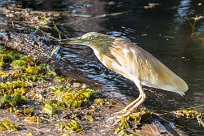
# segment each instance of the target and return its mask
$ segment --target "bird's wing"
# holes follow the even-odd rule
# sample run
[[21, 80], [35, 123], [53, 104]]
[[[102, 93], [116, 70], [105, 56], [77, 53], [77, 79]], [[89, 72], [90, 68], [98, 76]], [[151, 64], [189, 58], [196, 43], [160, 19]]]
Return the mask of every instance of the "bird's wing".
[[134, 81], [136, 78], [141, 81], [142, 84], [147, 86], [161, 89], [178, 93], [182, 95], [188, 90], [188, 87], [184, 80], [179, 77], [157, 59], [149, 53], [131, 42], [121, 38], [119, 38], [114, 41], [114, 46], [111, 46], [111, 54], [117, 59], [124, 71], [123, 73], [130, 73], [126, 76], [130, 79]]
[[97, 57], [107, 68], [120, 74], [129, 79], [129, 77], [126, 72], [125, 72], [121, 69], [123, 69], [123, 66], [120, 64], [121, 60], [119, 60], [114, 56], [110, 53], [110, 50], [104, 50], [99, 52], [98, 50], [94, 50], [95, 53]]

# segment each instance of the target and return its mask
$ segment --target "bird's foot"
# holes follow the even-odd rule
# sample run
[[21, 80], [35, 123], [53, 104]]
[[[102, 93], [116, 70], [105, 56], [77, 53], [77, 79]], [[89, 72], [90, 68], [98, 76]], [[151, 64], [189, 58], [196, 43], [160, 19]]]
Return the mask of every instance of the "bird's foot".
[[106, 123], [110, 124], [112, 126], [117, 126], [119, 124], [120, 120], [120, 117], [122, 116], [114, 115], [110, 117], [109, 116], [106, 120]]
[[125, 117], [125, 118], [129, 116], [132, 112], [133, 111], [126, 110], [122, 110], [118, 112], [111, 114], [113, 115], [106, 120], [107, 123], [112, 125], [113, 126], [118, 126], [120, 123], [121, 119]]
[[125, 109], [123, 109], [117, 112], [113, 113], [113, 115], [121, 115], [126, 113], [128, 111]]
[[128, 110], [125, 114], [121, 115], [126, 117], [129, 116], [132, 112], [133, 114], [133, 109], [132, 111]]
[[123, 116], [127, 116], [131, 114], [135, 109], [138, 109], [136, 108], [138, 107], [134, 108], [127, 109], [125, 108], [117, 112], [113, 113], [113, 115]]
[[[133, 105], [135, 105], [141, 101], [142, 95], [139, 95], [139, 97], [128, 105], [123, 109], [120, 111], [113, 113], [113, 115], [124, 115], [122, 114], [129, 115], [130, 114], [129, 111], [132, 112], [133, 110], [134, 109], [138, 107], [136, 105], [136, 107]], [[135, 107], [133, 108], [132, 109], [133, 106]]]

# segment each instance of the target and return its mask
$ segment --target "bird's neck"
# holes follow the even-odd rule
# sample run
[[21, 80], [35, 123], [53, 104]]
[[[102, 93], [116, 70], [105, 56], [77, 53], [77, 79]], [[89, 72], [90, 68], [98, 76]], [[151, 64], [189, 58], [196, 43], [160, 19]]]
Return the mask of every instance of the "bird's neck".
[[92, 48], [94, 50], [98, 50], [99, 52], [102, 51], [106, 50], [110, 47], [108, 46], [111, 46], [114, 41], [114, 39], [101, 39], [103, 40], [98, 40], [93, 42], [89, 45], [88, 46]]

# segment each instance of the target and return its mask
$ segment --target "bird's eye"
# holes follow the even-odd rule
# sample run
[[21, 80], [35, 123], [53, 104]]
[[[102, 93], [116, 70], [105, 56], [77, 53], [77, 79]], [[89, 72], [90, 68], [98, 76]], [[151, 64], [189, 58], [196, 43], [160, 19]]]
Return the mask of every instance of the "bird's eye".
[[88, 38], [91, 40], [94, 38], [92, 37]]

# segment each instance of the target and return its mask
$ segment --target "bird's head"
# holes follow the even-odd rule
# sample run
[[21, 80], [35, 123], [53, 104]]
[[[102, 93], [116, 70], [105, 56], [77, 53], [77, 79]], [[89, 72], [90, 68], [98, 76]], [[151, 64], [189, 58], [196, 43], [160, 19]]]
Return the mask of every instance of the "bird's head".
[[70, 44], [86, 45], [92, 48], [98, 48], [102, 46], [104, 46], [110, 44], [110, 42], [113, 42], [115, 38], [111, 36], [95, 32], [90, 32], [83, 35], [84, 36], [74, 38], [70, 38], [68, 42], [65, 43]]

